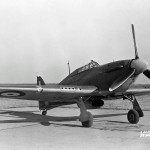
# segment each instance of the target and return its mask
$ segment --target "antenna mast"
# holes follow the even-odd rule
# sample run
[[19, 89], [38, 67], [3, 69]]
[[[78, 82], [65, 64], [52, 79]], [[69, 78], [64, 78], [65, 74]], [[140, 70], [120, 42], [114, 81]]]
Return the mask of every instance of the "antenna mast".
[[70, 68], [69, 59], [67, 64], [68, 64], [69, 76], [70, 74]]

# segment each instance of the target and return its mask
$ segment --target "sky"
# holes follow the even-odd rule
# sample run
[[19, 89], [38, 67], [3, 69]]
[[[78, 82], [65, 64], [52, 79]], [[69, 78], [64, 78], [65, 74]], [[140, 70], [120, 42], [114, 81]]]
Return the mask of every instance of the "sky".
[[[40, 75], [44, 78], [45, 82], [52, 83], [59, 82], [68, 75], [67, 61], [70, 61], [71, 72], [72, 71], [79, 67], [84, 65], [93, 60], [97, 61], [100, 65], [117, 60], [128, 59], [134, 58], [134, 49], [131, 28], [131, 24], [134, 24], [135, 28], [138, 52], [141, 59], [145, 60], [150, 63], [150, 17], [149, 13], [150, 7], [150, 0], [62, 0], [4, 0], [0, 0], [0, 83], [32, 83], [36, 82], [36, 74]], [[142, 83], [146, 83], [150, 82], [144, 75], [141, 75], [137, 82]]]

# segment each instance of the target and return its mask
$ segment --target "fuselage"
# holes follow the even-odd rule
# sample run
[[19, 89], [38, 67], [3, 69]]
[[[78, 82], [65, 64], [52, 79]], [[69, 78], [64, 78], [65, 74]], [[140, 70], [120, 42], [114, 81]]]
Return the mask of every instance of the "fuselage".
[[124, 84], [114, 91], [113, 92], [109, 92], [109, 87], [113, 84], [116, 79], [127, 72], [131, 70], [130, 66], [132, 61], [133, 60], [123, 60], [119, 61], [113, 62], [110, 63], [95, 67], [84, 70], [80, 72], [81, 68], [76, 69], [76, 70], [69, 75], [62, 81], [58, 84], [63, 85], [82, 85], [95, 86], [97, 87], [99, 91], [105, 91], [110, 93], [111, 94], [117, 92], [125, 91], [129, 88], [131, 84], [133, 84], [138, 75], [137, 74], [133, 74]]

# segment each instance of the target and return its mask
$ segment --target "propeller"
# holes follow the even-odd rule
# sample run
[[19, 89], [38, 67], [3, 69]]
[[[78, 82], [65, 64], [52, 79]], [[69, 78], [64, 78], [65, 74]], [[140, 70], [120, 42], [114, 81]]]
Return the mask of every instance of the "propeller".
[[133, 39], [135, 51], [135, 59], [138, 59], [139, 58], [136, 44], [135, 34], [134, 25], [132, 23], [131, 27], [132, 25], [132, 29]]
[[133, 24], [131, 25], [132, 29], [133, 39], [135, 51], [135, 60], [133, 60], [133, 64], [131, 65], [136, 66], [137, 70], [139, 69], [139, 70], [143, 72], [144, 75], [150, 79], [150, 70], [148, 69], [147, 68], [148, 63], [144, 62], [145, 61], [137, 60], [138, 59], [139, 59], [137, 48], [136, 43], [135, 34], [134, 25]]
[[150, 70], [148, 69], [144, 71], [143, 74], [150, 79]]
[[132, 23], [131, 28], [132, 26], [132, 32], [134, 45], [135, 53], [135, 59], [132, 59], [130, 66], [130, 70], [125, 73], [121, 76], [116, 79], [111, 86], [110, 85], [109, 91], [113, 91], [120, 87], [121, 86], [134, 74], [138, 75], [142, 73], [147, 77], [150, 79], [150, 71], [148, 68], [147, 70], [148, 63], [140, 59], [138, 53], [136, 43], [135, 33], [134, 26]]

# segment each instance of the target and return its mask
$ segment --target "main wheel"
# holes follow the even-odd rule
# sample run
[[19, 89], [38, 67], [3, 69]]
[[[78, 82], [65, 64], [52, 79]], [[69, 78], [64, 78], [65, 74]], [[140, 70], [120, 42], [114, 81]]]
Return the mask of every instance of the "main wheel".
[[47, 111], [45, 109], [42, 113], [42, 115], [46, 115], [47, 113]]
[[93, 117], [91, 113], [90, 112], [86, 112], [88, 113], [88, 117], [89, 117], [87, 121], [82, 122], [82, 126], [85, 127], [91, 127], [93, 124]]
[[134, 109], [133, 109], [129, 110], [129, 111], [127, 115], [128, 121], [132, 124], [137, 124], [139, 121], [139, 116], [138, 112]]

